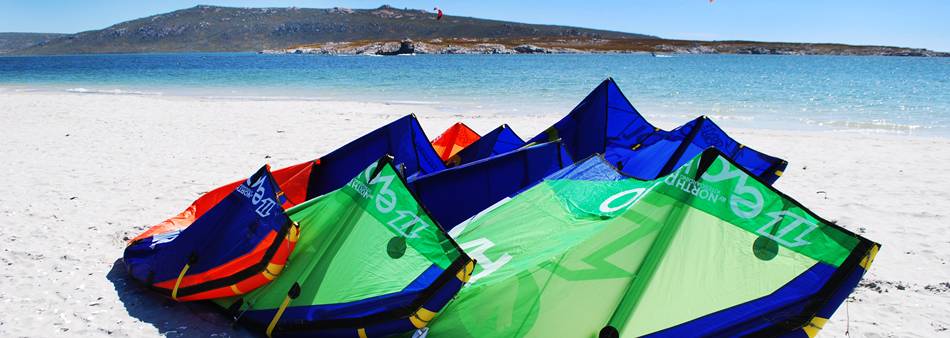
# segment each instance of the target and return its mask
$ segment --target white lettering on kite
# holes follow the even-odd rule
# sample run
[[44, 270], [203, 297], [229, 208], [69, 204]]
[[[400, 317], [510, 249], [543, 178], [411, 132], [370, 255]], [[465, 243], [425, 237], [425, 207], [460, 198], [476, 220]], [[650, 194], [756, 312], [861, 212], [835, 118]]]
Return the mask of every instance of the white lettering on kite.
[[753, 186], [747, 184], [748, 177], [738, 167], [733, 170], [727, 161], [717, 161], [722, 163], [722, 168], [719, 173], [714, 175], [707, 172], [703, 174], [702, 179], [712, 182], [719, 182], [738, 177], [738, 181], [730, 198], [730, 208], [737, 216], [748, 219], [754, 218], [760, 214], [764, 206], [764, 198], [760, 191]]
[[270, 215], [271, 211], [276, 204], [274, 200], [270, 198], [262, 199], [255, 212], [262, 217], [266, 217]]
[[253, 184], [250, 176], [245, 183], [239, 186], [236, 190], [237, 192], [247, 198], [249, 198], [253, 206], [257, 206], [255, 212], [261, 217], [268, 217], [276, 203], [272, 198], [264, 198], [266, 191], [264, 184], [266, 176], [262, 175]]
[[394, 192], [389, 188], [394, 178], [393, 174], [384, 176], [381, 173], [380, 175], [368, 182], [371, 185], [383, 184], [375, 198], [376, 207], [380, 212], [387, 213], [391, 211], [395, 208], [397, 202], [397, 198]]
[[487, 276], [493, 273], [512, 260], [512, 256], [507, 253], [502, 254], [497, 260], [488, 259], [485, 252], [496, 245], [486, 238], [477, 238], [477, 239], [464, 243], [459, 244], [460, 248], [473, 258], [482, 269], [480, 272], [471, 276], [468, 283], [470, 285], [479, 279]]
[[707, 185], [694, 180], [692, 178], [678, 174], [672, 174], [674, 175], [669, 175], [663, 180], [667, 185], [675, 187], [698, 198], [712, 202], [721, 202], [725, 201], [725, 198], [721, 196], [719, 190], [712, 188]]
[[[414, 212], [403, 210], [396, 210], [398, 217], [387, 223], [389, 227], [404, 237], [409, 238], [419, 238], [418, 233], [429, 226], [429, 225]], [[402, 223], [398, 223], [401, 221], [402, 219]]]
[[[732, 168], [727, 161], [717, 161], [723, 164], [721, 170], [716, 174], [710, 174], [707, 170], [702, 179], [714, 182], [719, 182], [731, 179], [738, 178], [730, 199], [730, 208], [734, 214], [742, 218], [751, 219], [760, 215], [764, 207], [764, 198], [761, 191], [753, 185], [748, 184], [749, 176], [745, 174], [738, 168]], [[765, 214], [773, 219], [755, 232], [762, 236], [773, 240], [787, 247], [798, 247], [812, 243], [803, 239], [819, 226], [798, 214], [787, 210], [773, 211]], [[774, 233], [769, 231], [786, 218], [790, 218], [792, 222], [777, 229]], [[790, 240], [785, 236], [802, 226], [806, 227], [799, 234]]]
[[[622, 191], [611, 196], [604, 200], [599, 206], [599, 210], [604, 213], [611, 213], [628, 207], [637, 201], [643, 194], [647, 190], [644, 188], [636, 188], [633, 189]], [[632, 195], [629, 199], [624, 202], [617, 205], [611, 205], [617, 200], [628, 195]]]
[[364, 178], [368, 181], [368, 185], [361, 182], [356, 179], [351, 180], [348, 185], [353, 188], [364, 198], [370, 199], [371, 190], [368, 186], [381, 185], [373, 199], [375, 209], [382, 214], [389, 214], [395, 210], [396, 217], [385, 224], [392, 230], [405, 238], [418, 238], [420, 232], [429, 227], [430, 225], [414, 211], [404, 210], [396, 210], [398, 203], [398, 198], [395, 192], [391, 189], [391, 185], [396, 176], [392, 175], [384, 175], [380, 173], [374, 178], [370, 179], [377, 165], [373, 164], [364, 171]]
[[349, 186], [355, 190], [362, 198], [367, 199], [369, 198], [371, 193], [370, 192], [368, 187], [363, 183], [355, 179], [353, 179], [348, 183], [348, 187]]
[[[768, 216], [772, 217], [772, 221], [758, 229], [758, 234], [771, 239], [787, 247], [796, 247], [811, 244], [802, 238], [813, 231], [818, 227], [815, 223], [811, 222], [797, 214], [784, 210], [780, 211], [767, 213]], [[793, 220], [791, 223], [783, 226], [774, 233], [768, 231], [787, 217]], [[793, 239], [789, 240], [783, 238], [792, 231], [801, 226], [807, 227]]]

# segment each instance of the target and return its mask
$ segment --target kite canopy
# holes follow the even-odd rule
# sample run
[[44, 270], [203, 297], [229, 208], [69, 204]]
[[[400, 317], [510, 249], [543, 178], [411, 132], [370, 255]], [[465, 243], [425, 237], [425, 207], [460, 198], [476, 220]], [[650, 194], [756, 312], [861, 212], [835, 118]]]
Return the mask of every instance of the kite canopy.
[[[281, 272], [297, 238], [298, 229], [285, 214], [281, 206], [288, 198], [283, 194], [266, 166], [225, 194], [220, 190], [231, 186], [227, 186], [205, 195], [203, 202], [219, 199], [205, 211], [197, 201], [181, 215], [154, 227], [130, 242], [124, 253], [124, 261], [133, 278], [178, 301], [187, 301], [225, 297], [253, 290], [267, 283]], [[183, 228], [174, 226], [189, 222]]]
[[296, 249], [290, 256], [287, 269], [269, 285], [243, 296], [217, 302], [230, 310], [243, 322], [270, 335], [293, 336], [374, 337], [406, 332], [424, 327], [458, 291], [470, 276], [474, 263], [425, 211], [409, 191], [387, 156], [361, 172], [342, 188], [288, 210], [287, 215], [300, 225], [301, 235]]
[[644, 182], [621, 174], [601, 157], [593, 157], [551, 175], [546, 180], [452, 230], [461, 247], [478, 262], [468, 287], [464, 288], [429, 330], [432, 336], [461, 337], [600, 337], [763, 336], [812, 337], [857, 284], [880, 246], [819, 217], [755, 177], [719, 151], [710, 148], [664, 178]]
[[505, 198], [513, 195], [541, 181], [545, 177], [573, 163], [564, 150], [560, 142], [549, 142], [523, 148], [487, 159], [474, 162], [432, 174], [417, 177], [409, 181], [409, 186], [437, 222], [447, 230]]
[[450, 127], [434, 140], [431, 143], [432, 147], [442, 160], [443, 162], [447, 162], [457, 153], [479, 139], [480, 135], [463, 123], [459, 122]]
[[388, 154], [394, 157], [394, 165], [406, 177], [436, 172], [445, 169], [445, 165], [433, 149], [419, 123], [414, 115], [408, 115], [377, 129], [343, 146], [319, 159], [318, 164], [311, 172], [307, 194], [307, 198], [311, 199], [337, 189], [348, 183], [350, 179], [379, 158]]
[[468, 163], [513, 151], [525, 145], [525, 143], [506, 123], [483, 136], [460, 151], [446, 162], [450, 166], [456, 166]]
[[709, 147], [715, 147], [733, 159], [742, 167], [769, 184], [773, 183], [782, 173], [788, 162], [756, 151], [737, 142], [707, 118], [701, 117], [671, 131], [661, 130], [648, 122], [629, 102], [612, 79], [607, 78], [564, 118], [542, 133], [532, 138], [529, 142], [542, 142], [561, 138], [573, 158], [583, 158], [602, 153], [606, 159], [626, 174], [645, 179], [651, 179], [666, 175]]

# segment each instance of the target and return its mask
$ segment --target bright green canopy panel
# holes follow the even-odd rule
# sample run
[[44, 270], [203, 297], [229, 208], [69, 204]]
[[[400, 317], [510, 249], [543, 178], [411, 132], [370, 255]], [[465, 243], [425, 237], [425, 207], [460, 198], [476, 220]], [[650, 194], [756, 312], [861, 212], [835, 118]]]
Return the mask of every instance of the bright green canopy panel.
[[425, 211], [410, 192], [388, 158], [384, 157], [339, 189], [289, 209], [287, 215], [300, 226], [300, 237], [282, 273], [266, 286], [242, 296], [218, 301], [244, 323], [275, 336], [382, 336], [410, 331], [425, 326], [462, 286], [473, 268], [471, 260]]
[[820, 218], [752, 176], [714, 150], [708, 150], [666, 177], [647, 182], [625, 177], [597, 156], [556, 173], [540, 184], [451, 230], [461, 247], [478, 262], [470, 282], [431, 326], [430, 337], [606, 337], [728, 335], [808, 336], [816, 331], [813, 318], [827, 319], [861, 278], [877, 245]]

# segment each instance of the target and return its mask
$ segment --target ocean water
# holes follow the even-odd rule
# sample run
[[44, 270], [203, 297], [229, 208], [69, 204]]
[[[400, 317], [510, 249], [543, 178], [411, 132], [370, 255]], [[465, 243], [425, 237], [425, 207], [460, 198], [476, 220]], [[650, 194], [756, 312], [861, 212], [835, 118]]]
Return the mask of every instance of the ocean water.
[[448, 114], [484, 113], [517, 114], [566, 113], [605, 77], [613, 77], [640, 112], [654, 119], [682, 122], [701, 114], [712, 116], [721, 125], [773, 129], [814, 129], [950, 136], [950, 58], [712, 55], [680, 55], [659, 58], [648, 55], [426, 55], [383, 57], [359, 56], [271, 55], [250, 53], [187, 53], [167, 54], [0, 57], [0, 91], [66, 91], [91, 95], [136, 95], [191, 96], [261, 100], [301, 99], [314, 100], [356, 100], [431, 105]]

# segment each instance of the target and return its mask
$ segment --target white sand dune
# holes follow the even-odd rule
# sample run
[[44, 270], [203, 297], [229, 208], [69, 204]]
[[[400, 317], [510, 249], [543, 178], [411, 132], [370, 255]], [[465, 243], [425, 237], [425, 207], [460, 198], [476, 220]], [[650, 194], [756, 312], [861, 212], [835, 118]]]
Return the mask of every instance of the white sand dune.
[[[201, 305], [175, 304], [148, 293], [128, 278], [120, 259], [126, 240], [187, 206], [202, 192], [252, 173], [265, 162], [279, 167], [312, 159], [406, 113], [416, 112], [431, 137], [459, 119], [483, 133], [506, 121], [523, 136], [533, 135], [563, 115], [561, 111], [542, 116], [456, 115], [440, 114], [428, 106], [317, 101], [263, 101], [58, 93], [21, 93], [0, 91], [0, 158], [5, 167], [0, 206], [0, 337], [69, 335], [125, 337], [174, 336], [243, 336], [249, 333], [233, 328], [226, 318]], [[873, 267], [847, 304], [841, 307], [821, 334], [826, 337], [919, 337], [950, 336], [950, 139], [851, 133], [729, 130], [731, 134], [752, 147], [785, 158], [792, 164], [776, 186], [826, 218], [884, 244]]]

